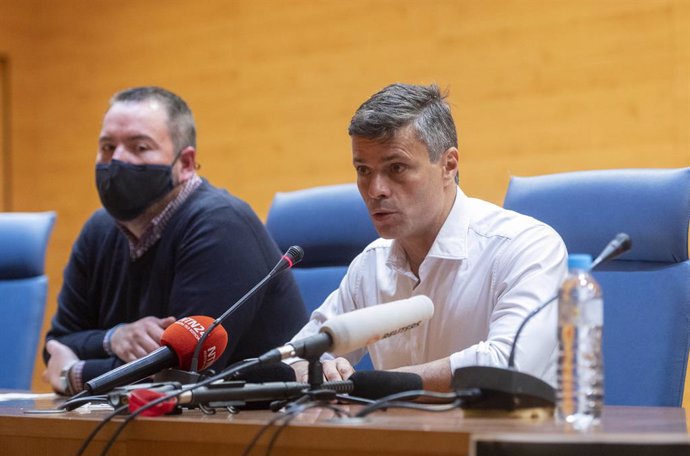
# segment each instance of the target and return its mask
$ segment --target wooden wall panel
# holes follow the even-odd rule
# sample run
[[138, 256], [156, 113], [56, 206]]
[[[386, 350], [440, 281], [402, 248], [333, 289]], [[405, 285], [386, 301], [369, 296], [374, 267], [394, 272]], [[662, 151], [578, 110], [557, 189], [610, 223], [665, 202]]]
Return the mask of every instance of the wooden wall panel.
[[133, 85], [158, 84], [182, 94], [195, 112], [199, 133], [199, 158], [204, 176], [248, 201], [264, 218], [274, 192], [353, 180], [346, 126], [356, 107], [376, 90], [393, 81], [440, 84], [449, 87], [461, 141], [461, 181], [466, 193], [501, 204], [509, 176], [598, 168], [687, 166], [690, 162], [690, 1], [686, 0], [557, 0], [491, 1], [445, 0], [422, 2], [415, 0], [294, 0], [289, 2], [262, 0], [152, 1], [94, 2], [90, 0], [34, 1], [0, 3], [0, 51], [13, 61], [12, 146], [12, 202], [16, 210], [57, 210], [59, 217], [46, 264], [51, 281], [49, 315], [52, 311], [71, 244], [85, 219], [99, 205], [93, 184], [93, 161], [100, 122], [108, 97], [116, 90]]
[[0, 211], [9, 211], [11, 207], [9, 199], [11, 194], [10, 190], [11, 184], [10, 146], [9, 123], [10, 116], [9, 107], [9, 62], [5, 55], [0, 54]]

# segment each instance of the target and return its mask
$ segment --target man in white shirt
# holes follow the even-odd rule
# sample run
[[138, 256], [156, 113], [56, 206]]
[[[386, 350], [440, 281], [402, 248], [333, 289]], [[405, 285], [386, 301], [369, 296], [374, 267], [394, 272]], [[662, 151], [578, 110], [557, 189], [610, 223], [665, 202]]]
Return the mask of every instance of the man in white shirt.
[[[438, 87], [393, 84], [376, 93], [357, 110], [349, 126], [358, 187], [381, 239], [374, 241], [352, 262], [341, 284], [312, 315], [310, 321], [292, 340], [315, 334], [323, 322], [333, 316], [357, 309], [426, 294], [436, 306], [433, 318], [416, 328], [370, 345], [366, 348], [336, 359], [327, 354], [321, 359], [326, 380], [346, 379], [355, 371], [352, 367], [368, 349], [375, 368], [416, 373], [422, 377], [424, 389], [442, 391], [450, 390], [453, 370], [470, 365], [506, 366], [512, 342], [519, 325], [529, 312], [554, 295], [566, 272], [566, 249], [558, 234], [548, 226], [534, 219], [464, 195], [458, 186], [458, 155], [456, 131], [449, 107]], [[556, 335], [556, 306], [546, 307], [525, 329], [517, 346], [516, 367], [554, 384], [557, 346]], [[299, 379], [306, 380], [306, 361], [293, 363]]]

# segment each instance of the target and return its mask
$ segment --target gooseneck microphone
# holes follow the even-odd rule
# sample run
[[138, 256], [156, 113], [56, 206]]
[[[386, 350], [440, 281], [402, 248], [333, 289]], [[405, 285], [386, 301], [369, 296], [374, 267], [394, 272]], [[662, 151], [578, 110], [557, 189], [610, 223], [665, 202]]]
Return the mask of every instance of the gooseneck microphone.
[[[557, 293], [541, 304], [527, 315], [520, 324], [512, 344], [507, 369], [488, 366], [469, 366], [457, 369], [454, 373], [453, 385], [456, 390], [475, 388], [482, 390], [483, 396], [479, 401], [469, 401], [468, 407], [474, 408], [514, 410], [518, 408], [552, 406], [555, 400], [555, 393], [551, 385], [532, 375], [514, 370], [517, 343], [523, 329], [530, 320], [559, 297]], [[592, 264], [592, 269], [609, 261], [632, 248], [631, 238], [625, 233], [619, 233], [611, 240]]]
[[[625, 233], [619, 233], [611, 240], [592, 264], [590, 270], [594, 269], [598, 266], [607, 262], [627, 251], [632, 247], [632, 239]], [[513, 368], [517, 343], [519, 337], [524, 327], [531, 319], [552, 302], [558, 298], [558, 292], [555, 295], [536, 308], [525, 317], [517, 331], [512, 344], [508, 364], [508, 368]]]
[[204, 368], [210, 366], [223, 352], [227, 346], [228, 336], [224, 328], [206, 331], [213, 320], [209, 317], [203, 316], [191, 316], [180, 319], [165, 329], [161, 337], [161, 347], [143, 357], [112, 370], [85, 382], [85, 389], [89, 394], [94, 395], [105, 393], [118, 386], [125, 385], [152, 375], [165, 368], [178, 367], [185, 369], [189, 367], [194, 350], [202, 334], [211, 334], [202, 344], [203, 357], [202, 362]]
[[195, 372], [202, 370], [206, 367], [199, 367], [198, 361], [200, 352], [206, 339], [213, 329], [219, 325], [237, 309], [247, 301], [270, 280], [277, 275], [286, 270], [291, 268], [302, 260], [304, 255], [304, 250], [299, 246], [295, 245], [290, 247], [280, 259], [273, 269], [258, 283], [211, 324], [207, 332], [202, 335], [197, 344], [191, 360], [190, 371]]
[[596, 269], [599, 265], [607, 262], [631, 249], [632, 245], [632, 241], [629, 235], [625, 233], [618, 233], [615, 237], [604, 249], [592, 263], [590, 269], [592, 270]]

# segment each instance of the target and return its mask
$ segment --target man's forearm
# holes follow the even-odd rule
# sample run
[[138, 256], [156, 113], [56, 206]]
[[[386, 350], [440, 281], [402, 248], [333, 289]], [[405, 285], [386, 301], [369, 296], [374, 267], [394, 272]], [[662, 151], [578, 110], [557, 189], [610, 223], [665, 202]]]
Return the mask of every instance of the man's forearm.
[[431, 391], [448, 392], [451, 388], [452, 374], [450, 366], [450, 359], [447, 357], [438, 360], [418, 365], [406, 366], [394, 369], [391, 371], [402, 372], [409, 372], [418, 374], [422, 378], [423, 384], [423, 389]]

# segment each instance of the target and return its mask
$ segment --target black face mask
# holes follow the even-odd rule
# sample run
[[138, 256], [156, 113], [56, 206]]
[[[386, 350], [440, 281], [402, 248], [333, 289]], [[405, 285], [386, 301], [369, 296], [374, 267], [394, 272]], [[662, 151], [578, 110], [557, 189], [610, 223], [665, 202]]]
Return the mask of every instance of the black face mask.
[[[154, 203], [166, 196], [174, 187], [172, 177], [172, 165], [132, 164], [113, 159], [110, 163], [96, 164], [96, 183], [101, 203], [111, 216], [120, 221], [129, 221], [141, 215]], [[173, 163], [177, 160], [177, 156]]]

